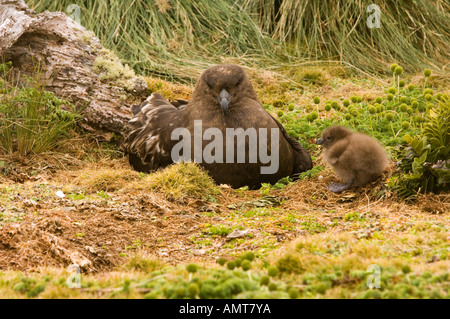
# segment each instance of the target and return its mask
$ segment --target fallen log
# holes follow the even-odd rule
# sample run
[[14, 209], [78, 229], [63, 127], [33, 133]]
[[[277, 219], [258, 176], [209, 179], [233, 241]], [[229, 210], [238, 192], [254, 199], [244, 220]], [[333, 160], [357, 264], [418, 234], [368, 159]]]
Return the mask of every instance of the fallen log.
[[141, 77], [135, 75], [128, 65], [123, 65], [114, 53], [102, 47], [98, 38], [91, 32], [62, 12], [45, 12], [38, 14], [28, 8], [23, 0], [0, 0], [0, 62], [11, 61], [13, 66], [12, 73], [34, 77], [37, 69], [39, 73], [38, 79], [41, 85], [45, 85], [47, 90], [54, 92], [58, 97], [66, 99], [82, 111], [82, 126], [90, 131], [103, 135], [114, 132], [123, 135], [128, 131], [127, 123], [131, 116], [130, 105], [141, 102], [148, 93], [148, 87], [146, 81]]

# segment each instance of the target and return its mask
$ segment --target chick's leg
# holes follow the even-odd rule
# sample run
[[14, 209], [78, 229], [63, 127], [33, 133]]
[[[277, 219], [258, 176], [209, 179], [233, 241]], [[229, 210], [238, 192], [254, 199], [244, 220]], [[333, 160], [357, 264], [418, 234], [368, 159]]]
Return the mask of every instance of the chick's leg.
[[335, 193], [339, 193], [347, 189], [353, 185], [354, 179], [349, 179], [345, 184], [331, 183], [328, 187], [329, 190]]

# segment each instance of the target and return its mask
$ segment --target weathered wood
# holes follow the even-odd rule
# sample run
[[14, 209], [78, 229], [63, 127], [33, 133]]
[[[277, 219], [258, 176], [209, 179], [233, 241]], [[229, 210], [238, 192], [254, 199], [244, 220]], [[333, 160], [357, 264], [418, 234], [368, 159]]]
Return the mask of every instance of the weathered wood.
[[38, 14], [28, 8], [23, 0], [0, 0], [0, 61], [12, 61], [14, 71], [31, 77], [37, 67], [41, 68], [40, 81], [50, 91], [83, 109], [83, 126], [98, 133], [113, 132], [123, 134], [127, 132], [127, 122], [131, 117], [130, 104], [141, 102], [147, 93], [148, 86], [143, 78], [137, 76], [112, 53], [102, 47], [98, 38], [92, 33], [62, 12], [45, 12]]

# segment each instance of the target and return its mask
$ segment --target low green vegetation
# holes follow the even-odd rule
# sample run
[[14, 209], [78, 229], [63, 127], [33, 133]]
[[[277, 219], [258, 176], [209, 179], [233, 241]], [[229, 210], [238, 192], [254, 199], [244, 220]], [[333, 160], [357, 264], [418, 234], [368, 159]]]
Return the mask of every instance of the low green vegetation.
[[233, 258], [218, 258], [216, 266], [191, 263], [174, 267], [166, 265], [153, 257], [138, 253], [129, 257], [123, 268], [122, 276], [109, 275], [107, 280], [85, 275], [81, 276], [81, 289], [69, 289], [66, 284], [68, 274], [56, 273], [50, 269], [38, 274], [0, 273], [0, 287], [3, 292], [1, 297], [39, 298], [50, 298], [54, 296], [79, 297], [100, 296], [108, 298], [182, 298], [199, 299], [222, 298], [373, 298], [395, 299], [400, 298], [430, 298], [437, 299], [450, 297], [450, 274], [446, 263], [447, 253], [440, 255], [441, 260], [432, 264], [428, 263], [429, 254], [434, 252], [416, 254], [408, 253], [411, 244], [424, 246], [424, 242], [417, 241], [420, 236], [432, 241], [434, 249], [445, 246], [445, 234], [431, 233], [426, 228], [417, 233], [403, 234], [389, 240], [369, 239], [357, 239], [348, 234], [330, 235], [320, 234], [294, 241], [273, 258], [262, 258], [251, 251], [244, 252]]
[[450, 191], [450, 162], [449, 158], [450, 152], [450, 99], [443, 97], [436, 107], [431, 108], [428, 115], [425, 120], [422, 132], [415, 136], [405, 135], [405, 140], [408, 144], [407, 147], [402, 147], [398, 149], [397, 154], [399, 160], [400, 174], [393, 177], [390, 183], [398, 193], [405, 197], [411, 198], [418, 193], [434, 192], [437, 193]]
[[75, 112], [74, 107], [68, 102], [56, 97], [53, 93], [46, 91], [44, 87], [39, 84], [39, 70], [36, 70], [36, 78], [26, 78], [18, 79], [10, 73], [11, 63], [4, 63], [0, 65], [0, 154], [10, 154], [17, 153], [23, 156], [51, 151], [57, 148], [60, 144], [62, 140], [66, 140], [70, 137], [70, 133], [75, 127], [78, 116]]
[[[310, 141], [319, 136], [324, 129], [331, 125], [339, 124], [370, 135], [378, 139], [385, 147], [392, 158], [399, 162], [399, 169], [391, 178], [389, 185], [401, 195], [406, 197], [410, 197], [417, 193], [449, 191], [450, 187], [450, 163], [448, 159], [450, 152], [450, 99], [447, 93], [437, 92], [429, 87], [426, 80], [431, 74], [430, 70], [424, 71], [425, 79], [423, 87], [405, 83], [401, 78], [404, 69], [394, 63], [391, 67], [393, 78], [391, 86], [387, 87], [384, 95], [374, 97], [369, 100], [364, 100], [359, 96], [353, 96], [333, 101], [329, 100], [322, 102], [318, 96], [313, 99], [315, 106], [309, 106], [309, 112], [301, 108], [292, 108], [282, 111], [273, 105], [265, 104], [265, 108], [270, 112], [277, 112], [278, 117], [290, 135], [295, 137], [308, 149], [313, 152], [317, 150], [317, 146]], [[307, 172], [303, 173], [300, 177], [316, 175], [322, 169], [318, 166]], [[268, 185], [263, 185], [263, 189], [267, 189]]]

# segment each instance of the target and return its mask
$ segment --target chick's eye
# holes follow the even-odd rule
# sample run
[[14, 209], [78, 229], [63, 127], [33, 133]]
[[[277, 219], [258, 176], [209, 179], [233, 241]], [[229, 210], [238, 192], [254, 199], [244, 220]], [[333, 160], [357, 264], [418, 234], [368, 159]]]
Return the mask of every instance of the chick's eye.
[[243, 83], [241, 82], [244, 80], [241, 79], [240, 78], [236, 84], [236, 86], [238, 86]]
[[331, 140], [331, 136], [329, 136], [325, 139], [330, 140]]

